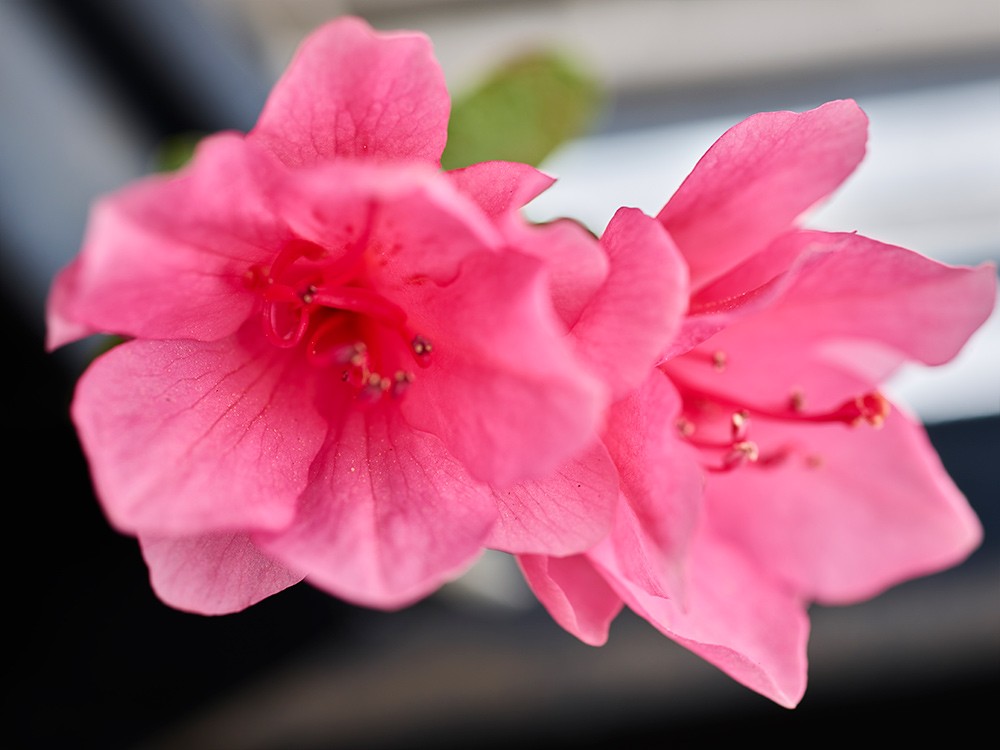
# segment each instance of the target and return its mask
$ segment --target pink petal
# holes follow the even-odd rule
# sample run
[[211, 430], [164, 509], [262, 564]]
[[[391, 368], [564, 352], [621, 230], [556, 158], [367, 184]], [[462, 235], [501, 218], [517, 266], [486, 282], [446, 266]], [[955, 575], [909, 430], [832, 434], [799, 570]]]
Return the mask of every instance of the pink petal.
[[989, 317], [996, 299], [996, 267], [988, 263], [975, 268], [948, 266], [908, 250], [852, 234], [806, 232], [789, 240], [810, 246], [811, 255], [779, 301], [769, 312], [773, 319], [758, 318], [758, 325], [781, 326], [791, 336], [838, 336], [869, 339], [885, 343], [907, 357], [934, 366], [951, 360], [977, 328]]
[[603, 445], [597, 442], [591, 449], [572, 459], [557, 470], [553, 475], [541, 480], [526, 481], [505, 489], [494, 489], [493, 493], [499, 513], [499, 518], [490, 538], [488, 547], [514, 553], [529, 553], [564, 555], [581, 552], [591, 547], [610, 531], [618, 500], [618, 482], [616, 469]]
[[609, 586], [584, 555], [561, 558], [533, 555], [521, 555], [517, 559], [528, 584], [539, 600], [557, 623], [588, 645], [601, 646], [607, 641], [611, 623], [621, 610], [623, 605], [622, 599]]
[[576, 324], [582, 311], [607, 277], [609, 265], [606, 253], [591, 232], [575, 221], [562, 219], [539, 225], [524, 224], [519, 212], [521, 207], [553, 183], [554, 179], [528, 165], [506, 162], [487, 162], [448, 172], [449, 176], [464, 194], [469, 195], [497, 224], [504, 234], [508, 245], [544, 261], [549, 271], [552, 299], [557, 312], [568, 329]]
[[410, 323], [433, 342], [432, 364], [421, 371], [400, 407], [413, 426], [437, 435], [474, 477], [504, 488], [516, 482], [546, 476], [591, 443], [607, 401], [605, 387], [578, 364], [551, 306], [544, 268], [538, 261], [516, 253], [480, 253], [465, 260], [461, 274], [450, 286], [417, 288], [424, 296], [405, 307], [414, 313]]
[[332, 255], [360, 242], [363, 246], [367, 271], [378, 290], [406, 309], [411, 306], [406, 297], [411, 289], [418, 289], [418, 297], [426, 283], [445, 284], [454, 280], [466, 255], [499, 249], [504, 243], [500, 233], [472, 200], [461, 194], [443, 174], [425, 164], [383, 165], [360, 162], [337, 162], [288, 173], [279, 197], [282, 215], [298, 235], [327, 249]]
[[692, 546], [686, 599], [683, 606], [673, 600], [652, 595], [624, 579], [613, 570], [604, 570], [605, 577], [630, 608], [666, 635], [717, 667], [737, 681], [785, 707], [795, 707], [805, 691], [807, 672], [806, 650], [809, 626], [805, 602], [780, 581], [772, 578], [736, 549], [715, 537], [707, 527], [698, 534]]
[[480, 552], [496, 516], [488, 488], [473, 481], [433, 435], [411, 429], [401, 419], [394, 405], [381, 403], [364, 412], [350, 408], [338, 430], [333, 431], [315, 463], [294, 525], [275, 534], [259, 534], [254, 538], [269, 555], [306, 574], [309, 583], [356, 604], [389, 609], [405, 606], [428, 594], [463, 571]]
[[112, 523], [123, 532], [176, 536], [199, 536], [207, 533], [260, 528], [281, 528], [293, 518], [296, 498], [306, 485], [307, 469], [322, 441], [327, 425], [315, 410], [313, 382], [305, 367], [254, 335], [208, 343], [188, 341], [135, 341], [122, 344], [96, 360], [80, 379], [71, 411], [87, 456], [98, 495]]
[[289, 166], [297, 167], [339, 157], [361, 157], [382, 160], [415, 160], [438, 163], [446, 141], [450, 102], [442, 72], [434, 58], [430, 41], [422, 34], [412, 32], [378, 33], [358, 18], [343, 18], [327, 24], [307, 37], [273, 90], [249, 138], [268, 148]]
[[617, 569], [637, 586], [659, 596], [683, 598], [687, 549], [701, 512], [702, 477], [694, 452], [680, 438], [675, 426], [680, 412], [680, 399], [666, 377], [654, 369], [641, 389], [611, 407], [605, 434], [605, 442], [619, 472], [622, 499], [607, 552], [615, 557]]
[[[573, 220], [562, 219], [545, 224], [532, 226], [518, 225], [515, 231], [508, 231], [509, 243], [519, 251], [540, 259], [547, 268], [552, 304], [567, 330], [577, 324], [584, 310], [607, 279], [609, 271], [608, 257], [598, 241], [591, 233]], [[600, 308], [592, 317], [600, 318]]]
[[921, 426], [894, 410], [881, 430], [867, 426], [793, 424], [757, 419], [751, 425], [749, 437], [757, 441], [763, 454], [780, 449], [788, 451], [785, 460], [769, 466], [751, 466], [711, 477], [707, 489], [708, 510], [719, 532], [807, 597], [841, 605], [867, 598], [903, 580], [932, 573], [959, 563], [979, 544], [983, 533], [978, 520], [941, 465]]
[[449, 171], [447, 174], [461, 192], [473, 199], [488, 216], [497, 219], [518, 211], [554, 183], [556, 179], [528, 165], [514, 162], [488, 161]]
[[248, 316], [254, 299], [245, 286], [244, 277], [252, 263], [270, 261], [291, 235], [275, 215], [267, 191], [281, 165], [231, 134], [207, 138], [199, 147], [191, 166], [176, 176], [153, 176], [100, 201], [93, 212], [81, 254], [57, 277], [49, 303], [49, 348], [57, 347], [83, 334], [100, 331], [145, 338], [174, 338], [217, 339], [234, 333]]
[[219, 615], [240, 611], [300, 581], [301, 576], [277, 564], [262, 554], [245, 533], [231, 533], [191, 537], [167, 537], [139, 535], [142, 552], [150, 571], [151, 584], [157, 595], [163, 602], [174, 608], [203, 615]]
[[685, 353], [736, 321], [774, 302], [794, 280], [796, 274], [800, 269], [795, 264], [806, 253], [801, 245], [786, 240], [797, 235], [791, 232], [695, 293], [690, 300], [688, 311], [680, 330], [663, 353], [662, 360], [667, 361]]
[[789, 228], [805, 211], [835, 190], [854, 170], [864, 156], [868, 119], [852, 100], [831, 102], [805, 113], [777, 112], [757, 114], [730, 129], [711, 147], [658, 216], [689, 263], [693, 289], [699, 289], [763, 248], [775, 237]]
[[603, 286], [592, 299], [571, 331], [579, 353], [591, 369], [613, 384], [613, 397], [620, 398], [640, 385], [680, 327], [688, 303], [687, 271], [683, 260], [670, 238], [655, 221], [636, 209], [622, 208], [613, 217], [600, 241], [610, 259], [610, 272]]
[[[742, 401], [749, 408], [786, 410], [792, 391], [801, 393], [809, 410], [827, 409], [872, 388], [907, 359], [938, 365], [952, 358], [989, 315], [996, 299], [996, 270], [989, 265], [973, 268], [951, 267], [902, 249], [852, 234], [795, 231], [781, 238], [777, 244], [799, 247], [799, 260], [783, 277], [766, 285], [767, 291], [722, 313], [703, 313], [729, 325], [686, 355], [670, 360], [665, 366], [673, 379], [697, 389]], [[724, 367], [712, 366], [715, 353], [724, 354]], [[867, 383], [856, 393], [859, 378]]]

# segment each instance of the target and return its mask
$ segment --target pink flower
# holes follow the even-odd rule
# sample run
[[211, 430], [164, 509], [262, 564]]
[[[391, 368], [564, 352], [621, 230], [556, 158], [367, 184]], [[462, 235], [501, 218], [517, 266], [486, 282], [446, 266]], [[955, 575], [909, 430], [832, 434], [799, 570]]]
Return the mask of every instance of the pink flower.
[[691, 272], [690, 304], [683, 327], [644, 387], [613, 407], [605, 436], [624, 480], [622, 497], [613, 534], [586, 554], [566, 557], [523, 556], [520, 563], [531, 586], [558, 622], [589, 644], [605, 641], [610, 623], [624, 603], [663, 632], [747, 686], [790, 708], [801, 699], [805, 685], [809, 603], [846, 604], [866, 599], [899, 582], [958, 564], [979, 544], [982, 532], [977, 518], [944, 471], [919, 423], [881, 396], [878, 386], [906, 359], [936, 365], [949, 361], [990, 314], [997, 293], [994, 267], [950, 267], [856, 234], [807, 231], [796, 227], [800, 215], [835, 188], [854, 170], [864, 153], [868, 120], [852, 101], [838, 101], [802, 114], [779, 112], [756, 115], [731, 129], [713, 146], [657, 217], [685, 256]]
[[[204, 140], [190, 165], [177, 175], [151, 177], [102, 200], [95, 208], [81, 254], [56, 279], [49, 302], [49, 346], [56, 347], [94, 332], [113, 332], [129, 339], [92, 363], [77, 386], [72, 412], [104, 511], [116, 529], [139, 538], [157, 595], [172, 606], [206, 614], [237, 611], [302, 579], [359, 604], [390, 608], [413, 602], [468, 566], [501, 523], [495, 494], [507, 486], [548, 476], [590, 448], [617, 378], [647, 371], [680, 322], [660, 313], [669, 284], [665, 231], [652, 224], [662, 241], [623, 263], [575, 224], [527, 227], [516, 212], [552, 180], [525, 165], [490, 163], [447, 175], [438, 170], [450, 108], [444, 81], [425, 37], [410, 33], [378, 34], [354, 18], [329, 23], [306, 40], [248, 135], [220, 134]], [[510, 536], [526, 540], [518, 548], [555, 555], [583, 551], [607, 533], [617, 496], [613, 464], [590, 461], [596, 491], [543, 512], [544, 498], [528, 498]], [[615, 354], [619, 342], [639, 341], [639, 357], [621, 357], [624, 376], [597, 356], [602, 343]], [[618, 290], [619, 269], [653, 281], [636, 286], [634, 300]]]

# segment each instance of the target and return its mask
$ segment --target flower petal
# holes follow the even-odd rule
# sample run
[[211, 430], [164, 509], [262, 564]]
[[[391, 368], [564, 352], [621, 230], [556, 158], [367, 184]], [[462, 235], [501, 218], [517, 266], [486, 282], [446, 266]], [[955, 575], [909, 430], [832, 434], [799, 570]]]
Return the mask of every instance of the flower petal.
[[622, 208], [613, 217], [600, 241], [610, 260], [610, 272], [604, 284], [591, 300], [571, 332], [579, 354], [591, 369], [613, 385], [613, 398], [621, 398], [641, 384], [672, 338], [680, 329], [688, 298], [687, 271], [682, 258], [670, 238], [655, 221], [636, 209]]
[[214, 340], [234, 333], [247, 318], [254, 300], [245, 287], [245, 274], [254, 262], [268, 262], [291, 234], [276, 217], [267, 190], [282, 167], [269, 156], [250, 147], [235, 135], [217, 135], [202, 141], [190, 166], [177, 175], [150, 177], [103, 200], [94, 208], [81, 254], [57, 277], [49, 303], [48, 347], [55, 348], [85, 333], [106, 332], [145, 338], [187, 338]]
[[482, 549], [496, 515], [488, 488], [473, 481], [433, 435], [410, 429], [392, 405], [379, 404], [366, 411], [347, 409], [340, 427], [332, 431], [311, 472], [309, 487], [303, 494], [296, 521], [290, 528], [273, 534], [258, 534], [254, 539], [268, 553], [294, 569], [305, 572], [309, 583], [356, 604], [387, 609], [403, 607], [426, 595], [467, 568]]
[[445, 284], [454, 280], [466, 255], [500, 249], [504, 238], [471, 199], [461, 193], [440, 172], [424, 164], [394, 165], [390, 166], [358, 162], [337, 162], [291, 172], [283, 183], [280, 198], [281, 213], [298, 236], [322, 246], [332, 256], [360, 243], [364, 251], [366, 270], [378, 291], [407, 309], [412, 306], [405, 297], [409, 289], [430, 283]]
[[534, 555], [521, 555], [517, 559], [529, 587], [557, 623], [588, 645], [601, 646], [607, 641], [611, 623], [624, 606], [622, 600], [606, 582], [584, 555], [577, 555], [563, 558]]
[[864, 156], [868, 119], [852, 100], [833, 101], [805, 113], [775, 112], [756, 114], [730, 129], [709, 149], [657, 217], [670, 233], [690, 265], [692, 287], [697, 290], [767, 246], [773, 238], [790, 228], [800, 215], [826, 197], [852, 173]]
[[641, 389], [611, 407], [605, 434], [605, 442], [619, 472], [622, 497], [609, 548], [622, 575], [654, 595], [683, 599], [687, 549], [701, 512], [702, 476], [693, 451], [681, 440], [675, 426], [680, 412], [680, 399], [668, 380], [654, 369]]
[[467, 167], [449, 171], [447, 175], [461, 192], [473, 199], [488, 216], [497, 219], [518, 211], [555, 182], [554, 178], [527, 164], [502, 161], [490, 161], [473, 164]]
[[683, 606], [676, 601], [652, 595], [624, 579], [615, 571], [602, 568], [606, 578], [631, 609], [666, 635], [717, 667], [737, 681], [785, 707], [795, 707], [805, 691], [807, 674], [806, 650], [809, 624], [804, 601], [782, 582], [772, 578], [736, 549], [715, 537], [711, 529], [705, 528], [696, 536], [691, 548], [687, 594]]
[[293, 519], [295, 500], [306, 484], [308, 466], [322, 442], [327, 426], [314, 407], [312, 374], [255, 335], [210, 342], [131, 341], [118, 346], [96, 360], [80, 379], [71, 409], [101, 502], [113, 525], [127, 533], [192, 536], [218, 531], [280, 528]]
[[534, 553], [560, 556], [585, 551], [610, 532], [618, 500], [618, 482], [616, 469], [603, 445], [598, 442], [589, 450], [567, 462], [551, 476], [541, 480], [522, 482], [505, 489], [494, 489], [493, 494], [500, 514], [490, 538], [488, 547], [512, 553]]
[[301, 44], [287, 70], [275, 85], [249, 138], [265, 146], [289, 166], [297, 167], [339, 157], [359, 157], [383, 160], [414, 160], [438, 163], [446, 141], [450, 101], [442, 72], [434, 57], [430, 41], [422, 34], [411, 32], [378, 33], [359, 18], [341, 18], [319, 28]]
[[868, 598], [901, 581], [935, 572], [961, 562], [980, 543], [982, 532], [978, 519], [947, 475], [921, 427], [896, 410], [889, 415], [882, 429], [841, 425], [792, 425], [761, 419], [753, 421], [750, 435], [760, 446], [763, 453], [781, 448], [789, 454], [779, 463], [713, 475], [707, 487], [707, 507], [720, 533], [742, 548], [760, 564], [809, 598], [840, 605]]
[[515, 231], [507, 231], [511, 246], [542, 261], [546, 266], [553, 306], [566, 328], [570, 329], [577, 324], [584, 310], [607, 279], [609, 271], [609, 263], [607, 255], [596, 238], [587, 230], [573, 220], [562, 219], [529, 227], [520, 224]]
[[[674, 379], [712, 393], [724, 394], [752, 407], [785, 409], [792, 391], [803, 394], [808, 410], [831, 408], [874, 387], [908, 358], [934, 365], [949, 361], [990, 314], [996, 299], [996, 270], [989, 264], [974, 268], [948, 266], [901, 248], [856, 235], [819, 232], [792, 232], [776, 243], [799, 248], [799, 260], [782, 278], [766, 286], [773, 287], [754, 300], [742, 301], [735, 309], [717, 314], [727, 326], [684, 356], [670, 360], [665, 367]], [[716, 351], [725, 355], [725, 367], [712, 367]]]
[[140, 534], [139, 538], [144, 558], [150, 570], [151, 585], [159, 598], [173, 608], [204, 615], [219, 615], [240, 611], [302, 580], [302, 576], [281, 566], [262, 554], [245, 533], [232, 533], [189, 537], [168, 537]]
[[411, 322], [415, 329], [427, 335], [434, 347], [432, 365], [421, 371], [400, 407], [413, 426], [437, 435], [475, 478], [503, 488], [520, 481], [545, 477], [591, 443], [607, 402], [606, 387], [579, 365], [551, 306], [544, 266], [535, 259], [509, 252], [500, 254], [484, 253], [468, 257], [457, 280], [448, 285], [415, 287], [424, 297], [404, 307], [414, 313]]

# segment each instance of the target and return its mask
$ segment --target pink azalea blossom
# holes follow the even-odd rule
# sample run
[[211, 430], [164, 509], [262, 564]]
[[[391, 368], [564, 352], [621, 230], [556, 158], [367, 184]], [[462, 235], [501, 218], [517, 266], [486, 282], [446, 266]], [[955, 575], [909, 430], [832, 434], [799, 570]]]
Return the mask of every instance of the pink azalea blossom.
[[645, 385], [612, 408], [605, 435], [622, 477], [622, 497], [613, 534], [586, 554], [561, 557], [526, 555], [519, 558], [529, 584], [559, 623], [588, 643], [603, 644], [611, 621], [625, 604], [666, 634], [749, 687], [788, 707], [796, 705], [805, 690], [809, 603], [846, 604], [866, 599], [897, 583], [958, 564], [978, 546], [982, 532], [977, 518], [943, 469], [919, 422], [881, 395], [878, 387], [904, 360], [936, 365], [949, 361], [990, 314], [996, 297], [996, 269], [951, 267], [856, 234], [810, 231], [797, 227], [801, 216], [851, 174], [864, 154], [868, 119], [852, 101], [837, 101], [805, 113], [777, 112], [757, 115], [730, 129], [707, 153], [657, 217], [687, 261], [691, 274], [690, 300], [684, 324]]
[[[617, 234], [655, 233], [647, 248], [624, 258], [613, 231], [602, 244], [571, 222], [532, 228], [517, 211], [552, 180], [526, 165], [489, 163], [448, 174], [439, 171], [450, 103], [427, 38], [415, 33], [379, 34], [357, 19], [342, 19], [320, 29], [305, 41], [249, 134], [224, 133], [207, 138], [181, 173], [148, 178], [98, 202], [81, 253], [56, 279], [49, 302], [49, 347], [102, 331], [128, 339], [93, 362], [79, 381], [71, 411], [105, 512], [116, 529], [139, 538], [156, 593], [171, 606], [207, 614], [237, 611], [302, 579], [359, 604], [389, 608], [415, 601], [467, 567], [494, 535], [502, 534], [519, 552], [578, 554], [608, 533], [617, 500], [617, 474], [610, 460], [593, 449], [611, 395], [648, 370], [680, 324], [664, 299], [684, 267], [661, 227], [646, 217], [624, 216]], [[544, 496], [525, 496], [517, 506], [497, 503], [504, 488], [542, 479], [569, 465], [587, 467], [593, 490], [546, 508]]]

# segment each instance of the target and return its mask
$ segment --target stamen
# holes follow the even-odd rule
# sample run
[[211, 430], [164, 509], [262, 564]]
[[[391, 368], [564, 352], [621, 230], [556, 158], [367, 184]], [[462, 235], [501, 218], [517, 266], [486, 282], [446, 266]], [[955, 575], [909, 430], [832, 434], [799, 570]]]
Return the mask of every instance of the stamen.
[[386, 378], [377, 373], [370, 373], [361, 389], [358, 393], [358, 399], [364, 402], [373, 403], [381, 399], [382, 395], [386, 393], [391, 387], [392, 383]]
[[301, 341], [305, 334], [310, 321], [309, 310], [288, 286], [282, 285], [275, 285], [267, 288], [263, 296], [265, 301], [262, 311], [263, 329], [266, 337], [273, 344], [281, 348], [291, 348]]
[[399, 398], [403, 396], [415, 379], [413, 373], [400, 370], [395, 373], [392, 385], [391, 394], [394, 398]]
[[756, 463], [760, 456], [760, 452], [756, 442], [745, 440], [733, 444], [730, 451], [722, 458], [721, 465], [709, 465], [705, 466], [706, 470], [714, 473], [718, 473], [731, 471], [747, 463]]
[[747, 434], [749, 429], [749, 412], [745, 410], [740, 411], [732, 414], [731, 419], [731, 428], [732, 438], [734, 442], [745, 440]]
[[425, 368], [429, 363], [429, 359], [433, 350], [431, 342], [422, 335], [416, 334], [411, 341], [411, 349], [419, 365]]
[[[413, 372], [401, 368], [388, 378], [379, 371], [399, 362], [403, 347], [407, 347], [419, 366], [428, 367], [432, 351], [431, 342], [408, 327], [406, 311], [372, 287], [366, 257], [371, 239], [376, 210], [375, 202], [368, 202], [367, 215], [359, 231], [351, 227], [347, 229], [348, 240], [337, 250], [295, 237], [284, 244], [270, 265], [254, 264], [247, 269], [243, 280], [249, 290], [258, 295], [264, 335], [269, 342], [281, 348], [290, 348], [304, 342], [306, 359], [310, 364], [331, 369], [330, 378], [336, 383], [337, 377], [354, 391], [356, 399], [363, 406], [377, 402], [388, 392], [395, 398], [403, 397], [415, 379]], [[370, 352], [365, 339], [374, 345]]]
[[877, 391], [869, 392], [844, 402], [828, 412], [808, 413], [804, 411], [805, 397], [801, 391], [793, 391], [787, 405], [784, 409], [769, 408], [746, 403], [725, 395], [711, 392], [699, 387], [692, 387], [674, 374], [670, 374], [682, 393], [686, 404], [731, 408], [747, 416], [751, 414], [782, 421], [797, 421], [819, 423], [840, 422], [853, 426], [866, 422], [876, 428], [881, 427], [891, 410], [891, 404]]
[[678, 419], [676, 425], [678, 430], [683, 437], [691, 437], [695, 432], [695, 424], [691, 421], [683, 417]]
[[865, 422], [877, 429], [882, 427], [891, 410], [891, 405], [879, 392], [875, 391], [861, 395], [844, 403], [827, 413], [808, 415], [801, 415], [796, 418], [811, 422], [830, 422], [837, 421], [845, 423], [853, 427]]
[[285, 271], [289, 268], [298, 260], [303, 257], [313, 261], [321, 259], [326, 252], [324, 248], [310, 241], [299, 238], [295, 238], [286, 243], [273, 262], [268, 274], [272, 279], [282, 277]]

